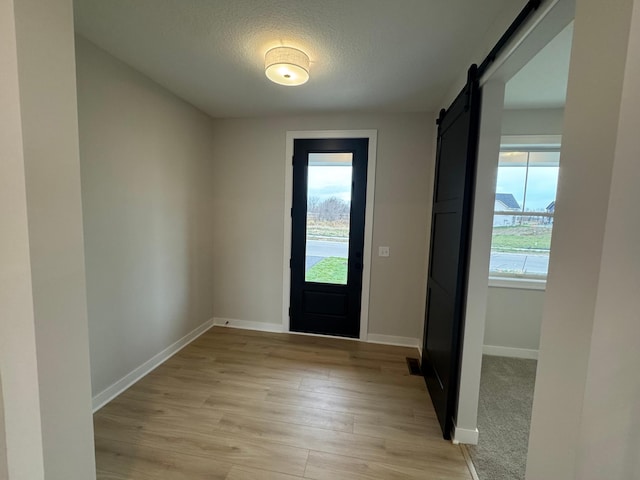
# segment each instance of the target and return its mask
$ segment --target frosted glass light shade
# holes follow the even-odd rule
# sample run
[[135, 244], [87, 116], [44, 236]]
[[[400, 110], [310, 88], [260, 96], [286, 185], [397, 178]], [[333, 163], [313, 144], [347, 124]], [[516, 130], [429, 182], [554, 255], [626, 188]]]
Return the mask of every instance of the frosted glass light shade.
[[265, 56], [265, 73], [268, 78], [275, 83], [288, 86], [295, 86], [305, 84], [309, 79], [309, 57], [303, 52], [297, 49], [289, 47], [277, 47], [268, 51]]

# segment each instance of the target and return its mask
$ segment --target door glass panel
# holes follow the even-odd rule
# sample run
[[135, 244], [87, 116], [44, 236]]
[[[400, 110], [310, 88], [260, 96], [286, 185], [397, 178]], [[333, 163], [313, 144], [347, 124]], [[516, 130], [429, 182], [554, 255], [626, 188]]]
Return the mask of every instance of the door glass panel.
[[309, 153], [308, 160], [307, 209], [305, 255], [305, 282], [311, 282], [346, 285], [348, 276], [348, 263], [352, 178], [353, 153]]

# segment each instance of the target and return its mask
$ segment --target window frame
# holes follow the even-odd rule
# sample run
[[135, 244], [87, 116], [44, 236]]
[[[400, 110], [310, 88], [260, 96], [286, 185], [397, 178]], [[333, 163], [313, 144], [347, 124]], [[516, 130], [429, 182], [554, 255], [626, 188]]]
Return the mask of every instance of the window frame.
[[[528, 152], [545, 151], [560, 151], [562, 139], [562, 135], [504, 135], [501, 137], [500, 152], [509, 151], [524, 151]], [[547, 275], [543, 277], [537, 276], [499, 274], [499, 272], [493, 272], [489, 269], [488, 283], [490, 287], [494, 287], [537, 290], [545, 290], [546, 287]], [[554, 218], [554, 215], [547, 212], [519, 212], [502, 212], [493, 210], [492, 223], [496, 214], [501, 215], [526, 216], [531, 216], [549, 218]], [[496, 167], [496, 180], [499, 164], [497, 162]], [[493, 233], [491, 243], [493, 246]], [[494, 196], [496, 192], [494, 188]]]

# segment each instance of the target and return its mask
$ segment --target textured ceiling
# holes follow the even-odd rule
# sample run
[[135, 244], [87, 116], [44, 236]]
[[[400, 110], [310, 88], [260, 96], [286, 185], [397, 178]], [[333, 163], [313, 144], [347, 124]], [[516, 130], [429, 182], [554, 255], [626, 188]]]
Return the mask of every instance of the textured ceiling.
[[561, 32], [506, 84], [505, 95], [505, 107], [509, 109], [554, 108], [562, 108], [565, 104], [569, 70], [569, 65], [573, 33], [573, 21]]
[[[525, 5], [523, 0], [101, 0], [74, 0], [77, 32], [212, 116], [229, 117], [336, 111], [438, 111], [442, 97], [472, 61], [479, 62], [482, 58], [470, 58], [503, 8]], [[303, 50], [311, 57], [311, 79], [307, 84], [297, 87], [284, 87], [269, 83], [264, 74], [264, 52], [276, 45], [294, 46]]]

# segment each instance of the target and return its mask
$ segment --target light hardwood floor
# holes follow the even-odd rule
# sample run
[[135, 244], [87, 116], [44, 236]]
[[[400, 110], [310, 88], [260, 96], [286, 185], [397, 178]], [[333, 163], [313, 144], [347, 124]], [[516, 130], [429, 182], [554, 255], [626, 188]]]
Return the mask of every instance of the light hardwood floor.
[[404, 357], [418, 355], [416, 350], [319, 337], [266, 333], [215, 327], [97, 412], [94, 416], [98, 480], [213, 480], [290, 480], [304, 478], [322, 480], [415, 479], [472, 480], [460, 448], [442, 439], [437, 421], [422, 378], [409, 375]]

